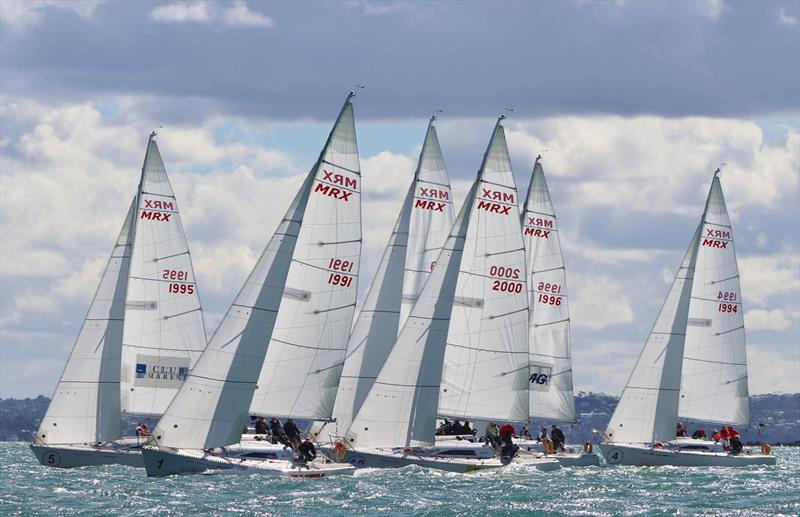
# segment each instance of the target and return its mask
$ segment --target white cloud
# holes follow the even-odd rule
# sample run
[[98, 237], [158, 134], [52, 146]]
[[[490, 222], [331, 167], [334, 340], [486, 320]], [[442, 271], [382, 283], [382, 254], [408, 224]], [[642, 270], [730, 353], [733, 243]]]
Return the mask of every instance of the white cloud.
[[157, 6], [151, 11], [150, 15], [154, 20], [162, 22], [208, 22], [211, 18], [209, 11], [210, 3], [205, 1], [198, 1], [194, 2], [178, 2]]
[[748, 381], [750, 393], [755, 394], [780, 392], [787, 393], [800, 393], [800, 361], [797, 356], [798, 347], [796, 343], [792, 344], [787, 343], [779, 348], [785, 353], [777, 353], [763, 349], [759, 346], [749, 345], [747, 353], [749, 366], [748, 371], [749, 377]]
[[82, 18], [87, 19], [91, 17], [102, 0], [3, 0], [0, 4], [0, 23], [13, 32], [21, 32], [40, 23], [47, 8], [57, 8], [72, 11]]
[[787, 311], [780, 309], [767, 310], [763, 309], [747, 310], [744, 316], [745, 326], [748, 331], [766, 330], [771, 331], [781, 331], [787, 329], [791, 325], [791, 321], [787, 316]]
[[176, 23], [185, 23], [190, 22], [231, 27], [253, 27], [272, 28], [273, 20], [266, 15], [258, 11], [251, 10], [243, 0], [236, 0], [230, 3], [220, 3], [200, 0], [193, 2], [175, 2], [155, 7], [150, 14], [152, 19], [159, 22]]
[[232, 27], [238, 26], [249, 27], [260, 27], [271, 28], [273, 25], [273, 20], [269, 17], [259, 12], [250, 10], [244, 1], [234, 1], [231, 7], [223, 11], [222, 18], [225, 24]]
[[569, 300], [571, 317], [571, 323], [577, 327], [584, 327], [596, 331], [614, 325], [634, 322], [634, 313], [629, 295], [623, 283], [617, 281], [606, 275], [586, 275], [578, 273], [570, 276], [570, 296]]
[[744, 206], [758, 206], [770, 209], [792, 198], [797, 189], [797, 171], [800, 167], [800, 133], [793, 129], [788, 130], [784, 142], [768, 143], [758, 125], [749, 121], [692, 117], [677, 119], [642, 117], [597, 116], [593, 117], [558, 117], [525, 122], [509, 123], [506, 133], [512, 155], [527, 157], [525, 163], [533, 163], [536, 156], [547, 148], [546, 169], [548, 176], [563, 179], [567, 191], [561, 194], [571, 208], [585, 210], [597, 207], [632, 213], [695, 215], [701, 211], [714, 169], [722, 162], [728, 163], [721, 176], [730, 212]]
[[800, 293], [800, 267], [797, 250], [791, 250], [786, 252], [773, 255], [748, 256], [740, 256], [738, 260], [742, 287], [742, 294], [746, 304], [752, 304], [763, 308], [771, 297], [787, 293]]
[[797, 26], [799, 22], [798, 17], [790, 14], [786, 12], [785, 8], [780, 8], [778, 15], [778, 21], [780, 24], [792, 26]]
[[706, 4], [707, 14], [710, 18], [715, 19], [720, 17], [725, 7], [723, 0], [706, 0]]
[[400, 1], [392, 1], [384, 0], [380, 1], [360, 0], [349, 0], [344, 4], [349, 7], [358, 8], [362, 10], [365, 15], [372, 16], [376, 16], [389, 15], [406, 12], [411, 12], [416, 10], [419, 4], [414, 2]]

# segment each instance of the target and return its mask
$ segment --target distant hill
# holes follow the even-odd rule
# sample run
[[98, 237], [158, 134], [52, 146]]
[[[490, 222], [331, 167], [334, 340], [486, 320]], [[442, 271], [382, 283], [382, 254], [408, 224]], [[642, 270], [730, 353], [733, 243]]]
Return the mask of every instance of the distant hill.
[[[752, 427], [748, 429], [739, 429], [745, 442], [758, 442], [783, 443], [800, 442], [800, 394], [769, 394], [753, 396], [750, 401]], [[29, 441], [32, 433], [37, 429], [49, 402], [48, 398], [41, 396], [33, 399], [8, 399], [0, 400], [0, 441]], [[568, 440], [573, 443], [588, 440], [599, 441], [600, 435], [591, 430], [604, 431], [617, 402], [617, 398], [606, 394], [589, 392], [579, 392], [576, 397], [576, 410], [579, 416], [580, 424], [563, 426], [567, 432]], [[132, 434], [136, 423], [133, 418], [123, 419], [123, 431], [127, 434]], [[710, 432], [714, 428], [713, 424], [687, 423], [691, 430], [701, 427]], [[532, 430], [537, 426], [549, 423], [542, 421], [535, 421]], [[149, 420], [151, 427], [155, 422]]]

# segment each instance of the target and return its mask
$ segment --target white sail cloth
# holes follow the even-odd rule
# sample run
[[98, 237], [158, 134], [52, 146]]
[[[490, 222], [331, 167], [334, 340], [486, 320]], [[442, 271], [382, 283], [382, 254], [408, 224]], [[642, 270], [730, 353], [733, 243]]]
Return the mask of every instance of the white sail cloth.
[[674, 439], [678, 418], [742, 425], [749, 423], [746, 359], [740, 285], [733, 244], [733, 236], [718, 176], [714, 175], [703, 216], [650, 336], [627, 384], [606, 432], [605, 441], [646, 443]]
[[206, 345], [206, 337], [200, 301], [188, 245], [181, 222], [175, 197], [156, 143], [151, 134], [140, 182], [134, 224], [134, 236], [126, 303], [123, 339], [121, 382], [121, 401], [123, 413], [143, 415], [161, 415], [181, 386]]
[[[229, 445], [239, 441], [243, 425], [248, 421], [250, 408], [281, 305], [290, 297], [311, 299], [315, 293], [288, 290], [286, 286], [294, 255], [305, 220], [307, 206], [311, 195], [347, 198], [344, 190], [324, 183], [325, 175], [321, 172], [331, 166], [322, 160], [332, 156], [334, 164], [339, 151], [333, 154], [328, 153], [329, 143], [338, 140], [339, 130], [352, 135], [351, 127], [340, 128], [341, 121], [352, 126], [352, 106], [348, 97], [318, 161], [309, 173], [286, 214], [197, 364], [153, 432], [155, 443], [174, 448], [200, 449]], [[349, 285], [341, 274], [336, 281]], [[323, 221], [313, 221], [316, 232]], [[305, 368], [297, 377], [303, 377], [309, 371]], [[336, 224], [335, 219], [327, 221], [333, 228]], [[314, 210], [314, 217], [326, 215]]]
[[[443, 372], [448, 336], [465, 246], [473, 217], [480, 218], [476, 211], [504, 211], [505, 204], [486, 201], [485, 187], [490, 190], [494, 188], [484, 179], [484, 172], [506, 171], [501, 149], [506, 150], [502, 127], [498, 120], [477, 178], [470, 191], [432, 272], [424, 286], [388, 357], [364, 402], [345, 435], [346, 442], [353, 447], [392, 446], [421, 446], [434, 444], [435, 420], [440, 411], [440, 395], [443, 383]], [[498, 381], [505, 384], [499, 406], [506, 408], [505, 419], [514, 419], [518, 409], [521, 415], [527, 416], [527, 294], [523, 284], [522, 297], [526, 316], [521, 325], [521, 333], [525, 345], [517, 372], [507, 372], [508, 379], [513, 379], [518, 373], [522, 382], [511, 381], [516, 389], [509, 395], [509, 383], [504, 378]], [[490, 355], [490, 366], [508, 367], [491, 356], [506, 356], [514, 354], [481, 351], [476, 353]], [[522, 252], [521, 233], [518, 210], [514, 215], [517, 224], [513, 233]], [[494, 248], [489, 245], [474, 245], [472, 253], [491, 252]], [[502, 225], [498, 229], [481, 225], [486, 232], [502, 230], [504, 236], [512, 238]], [[508, 196], [508, 187], [502, 184], [495, 187], [503, 189]], [[497, 175], [489, 174], [496, 179], [503, 179], [503, 172]], [[524, 281], [524, 256], [520, 260]], [[470, 303], [463, 295], [459, 303]], [[507, 330], [515, 329], [514, 325], [508, 325]]]
[[687, 320], [695, 266], [699, 229], [692, 239], [646, 343], [638, 359], [607, 428], [604, 440], [612, 442], [646, 443], [675, 439], [681, 375], [681, 369]]
[[45, 415], [35, 436], [39, 440], [51, 444], [76, 444], [114, 441], [120, 437], [120, 366], [125, 302], [133, 234], [132, 225], [135, 202], [134, 198], [81, 328]]
[[530, 181], [522, 223], [527, 256], [528, 286], [530, 310], [529, 331], [530, 369], [529, 375], [530, 417], [572, 422], [576, 420], [570, 345], [570, 321], [565, 270], [556, 218], [540, 159], [537, 158]]
[[362, 238], [361, 231], [361, 177], [352, 106], [348, 104], [342, 111], [320, 159], [313, 188], [308, 200], [287, 278], [280, 309], [251, 406], [251, 413], [266, 416], [292, 417], [309, 420], [323, 420], [331, 417], [355, 310]]
[[475, 192], [457, 285], [448, 335], [439, 405], [439, 415], [473, 420], [479, 419], [527, 421], [529, 412], [528, 377], [528, 297], [525, 256], [517, 193], [503, 128], [498, 122], [488, 147]]
[[332, 416], [337, 421], [319, 430], [318, 438], [323, 441], [343, 434], [360, 408], [396, 340], [400, 329], [433, 267], [452, 224], [452, 202], [449, 182], [432, 118], [428, 128], [413, 181], [405, 198], [395, 226], [349, 339], [347, 354]]
[[736, 425], [749, 424], [749, 397], [744, 324], [740, 281], [731, 226], [722, 192], [719, 178], [715, 175], [709, 194], [701, 227], [684, 350], [679, 417], [691, 420], [700, 420]]

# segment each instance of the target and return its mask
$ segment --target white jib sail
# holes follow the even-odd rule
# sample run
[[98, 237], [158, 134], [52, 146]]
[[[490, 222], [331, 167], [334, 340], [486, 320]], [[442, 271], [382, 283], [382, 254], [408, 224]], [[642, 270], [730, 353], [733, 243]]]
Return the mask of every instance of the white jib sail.
[[403, 311], [410, 310], [435, 263], [452, 225], [452, 201], [449, 183], [432, 118], [429, 124], [416, 172], [375, 276], [351, 334], [333, 414], [336, 424], [328, 424], [318, 436], [322, 440], [343, 434], [360, 408], [388, 355], [407, 316]]
[[144, 415], [161, 415], [181, 386], [206, 345], [206, 337], [200, 301], [188, 245], [180, 219], [176, 200], [153, 134], [149, 140], [140, 181], [134, 225], [135, 229], [127, 294], [123, 341], [121, 381], [122, 413]]
[[636, 363], [606, 430], [603, 440], [609, 442], [647, 443], [675, 439], [681, 377], [681, 364], [683, 359], [685, 335], [696, 260], [696, 253], [700, 228], [698, 227], [686, 252], [646, 343]]
[[749, 425], [749, 400], [742, 298], [732, 230], [718, 176], [715, 174], [708, 197], [702, 222], [684, 351], [679, 417], [691, 420], [711, 421], [726, 424]]
[[570, 342], [570, 325], [565, 268], [560, 243], [557, 221], [539, 157], [537, 157], [530, 182], [523, 217], [523, 227], [527, 256], [528, 286], [530, 310], [529, 333], [530, 368], [529, 377], [530, 405], [530, 417], [572, 422], [576, 420], [574, 400]]
[[[291, 205], [197, 364], [152, 434], [157, 444], [175, 448], [200, 449], [229, 445], [239, 441], [244, 424], [249, 421], [249, 410], [264, 361], [279, 309], [286, 296], [285, 285], [311, 191], [316, 183], [319, 160], [309, 173]], [[343, 111], [349, 107], [352, 93], [345, 103]]]
[[528, 420], [529, 409], [528, 378], [528, 319], [529, 315], [525, 250], [517, 194], [503, 128], [498, 120], [486, 153], [479, 178], [456, 289], [448, 336], [439, 405], [439, 415], [473, 420], [484, 419], [524, 422]]
[[411, 213], [403, 286], [403, 293], [398, 332], [402, 327], [430, 273], [435, 266], [435, 262], [453, 224], [453, 209], [451, 189], [447, 172], [432, 117], [429, 124], [415, 175], [414, 208]]
[[345, 435], [345, 442], [352, 447], [401, 446], [424, 446], [433, 444], [439, 394], [447, 333], [463, 248], [478, 182], [475, 182], [438, 258], [437, 263], [392, 348], [389, 356]]
[[267, 416], [291, 417], [310, 420], [323, 420], [331, 417], [355, 310], [362, 238], [361, 209], [361, 179], [352, 105], [348, 103], [340, 114], [318, 165], [314, 185], [309, 196], [302, 227], [299, 234], [275, 326], [251, 406], [251, 413]]
[[39, 429], [35, 435], [36, 439], [52, 444], [108, 442], [120, 438], [120, 369], [125, 297], [127, 288], [132, 238], [132, 221], [135, 205], [134, 198], [75, 343]]

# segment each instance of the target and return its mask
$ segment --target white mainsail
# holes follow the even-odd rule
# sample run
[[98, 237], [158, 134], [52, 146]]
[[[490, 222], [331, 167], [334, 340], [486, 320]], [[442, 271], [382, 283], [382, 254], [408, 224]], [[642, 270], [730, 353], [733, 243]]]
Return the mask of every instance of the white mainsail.
[[528, 287], [530, 310], [529, 333], [530, 371], [529, 375], [530, 417], [572, 422], [576, 420], [574, 400], [570, 343], [570, 325], [565, 268], [560, 243], [557, 221], [539, 155], [536, 160], [529, 186], [522, 223], [527, 254]]
[[646, 443], [675, 439], [685, 334], [693, 281], [699, 232], [698, 228], [686, 252], [646, 343], [627, 382], [613, 415], [609, 423], [603, 440], [612, 442]]
[[[291, 205], [197, 364], [152, 433], [156, 444], [176, 448], [199, 449], [229, 445], [239, 441], [243, 425], [248, 421], [249, 410], [266, 355], [280, 307], [290, 296], [305, 297], [307, 293], [286, 290], [286, 285], [312, 191], [319, 186], [314, 196], [330, 196], [334, 188], [321, 181], [320, 171], [329, 166], [322, 159], [329, 155], [327, 149], [343, 117], [352, 119], [351, 92], [344, 105], [318, 161], [309, 173]], [[335, 195], [344, 197], [344, 189], [337, 189]]]
[[125, 302], [133, 234], [132, 222], [135, 205], [134, 198], [68, 360], [35, 438], [50, 444], [73, 444], [107, 442], [120, 438], [120, 367]]
[[176, 200], [153, 134], [149, 140], [136, 201], [137, 205], [134, 222], [134, 236], [127, 293], [123, 338], [121, 384], [121, 408], [123, 413], [143, 415], [159, 415], [163, 413], [205, 347], [206, 337], [199, 296], [188, 245], [180, 219]]
[[470, 220], [459, 273], [448, 335], [439, 405], [439, 415], [467, 419], [491, 419], [527, 422], [529, 413], [528, 376], [528, 297], [525, 253], [517, 194], [503, 127], [498, 121], [484, 159], [475, 194], [475, 209]]
[[735, 252], [733, 234], [718, 176], [714, 175], [701, 226], [684, 349], [679, 417], [691, 420], [711, 421], [724, 424], [745, 425], [749, 423], [749, 402], [744, 325], [740, 281]]
[[332, 435], [340, 436], [349, 426], [353, 417], [359, 410], [388, 355], [407, 316], [402, 312], [411, 308], [434, 265], [452, 223], [452, 203], [449, 183], [432, 118], [429, 124], [416, 171], [391, 236], [351, 334], [333, 413], [335, 424], [329, 424], [320, 431], [319, 438], [324, 440]]
[[397, 330], [399, 332], [409, 315], [417, 298], [435, 265], [438, 256], [452, 226], [454, 217], [451, 190], [448, 176], [434, 124], [435, 117], [432, 117], [429, 123], [414, 179], [414, 195], [409, 227], [399, 324]]
[[[466, 241], [474, 210], [488, 210], [481, 194], [485, 169], [494, 170], [496, 159], [493, 149], [496, 138], [502, 134], [501, 118], [496, 126], [477, 178], [470, 191], [437, 260], [436, 265], [424, 286], [387, 359], [345, 436], [345, 440], [351, 447], [396, 446], [424, 446], [434, 444], [435, 421], [438, 413], [447, 338]], [[522, 388], [526, 389], [527, 349], [524, 354]], [[521, 240], [521, 231], [518, 225], [516, 236]], [[527, 416], [527, 397], [525, 393], [525, 411]]]
[[314, 187], [309, 197], [288, 274], [280, 308], [251, 406], [251, 413], [266, 416], [292, 417], [309, 420], [323, 420], [331, 417], [355, 310], [362, 238], [361, 231], [361, 177], [352, 106], [349, 102], [341, 112], [318, 163]]

